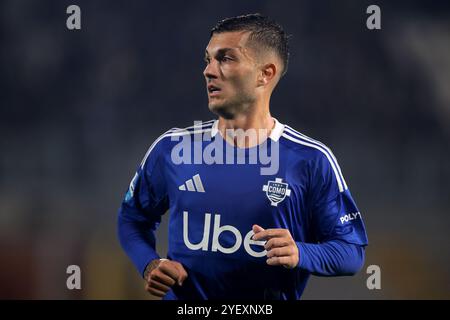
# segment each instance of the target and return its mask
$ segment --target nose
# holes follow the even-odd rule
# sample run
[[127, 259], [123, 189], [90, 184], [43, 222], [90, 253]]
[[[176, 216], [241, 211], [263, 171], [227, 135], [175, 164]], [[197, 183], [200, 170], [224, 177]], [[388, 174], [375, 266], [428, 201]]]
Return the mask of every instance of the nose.
[[218, 74], [217, 63], [214, 62], [214, 60], [211, 60], [206, 66], [203, 72], [204, 75], [207, 80], [214, 79], [218, 78]]

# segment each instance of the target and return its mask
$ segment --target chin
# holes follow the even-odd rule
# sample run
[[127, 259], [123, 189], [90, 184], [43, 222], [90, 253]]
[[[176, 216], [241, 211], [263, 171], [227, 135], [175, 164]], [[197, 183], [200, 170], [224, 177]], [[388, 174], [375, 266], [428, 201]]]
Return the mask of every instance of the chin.
[[235, 116], [234, 108], [228, 105], [221, 103], [214, 102], [210, 102], [208, 105], [210, 111], [217, 115], [226, 119], [233, 119]]

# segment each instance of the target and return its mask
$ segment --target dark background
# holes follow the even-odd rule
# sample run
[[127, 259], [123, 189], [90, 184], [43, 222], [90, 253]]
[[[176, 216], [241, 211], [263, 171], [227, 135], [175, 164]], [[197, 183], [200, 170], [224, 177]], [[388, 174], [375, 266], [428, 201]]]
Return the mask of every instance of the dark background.
[[[148, 298], [138, 274], [119, 246], [115, 232], [117, 210], [137, 166], [154, 139], [169, 128], [190, 126], [195, 121], [215, 118], [208, 110], [203, 74], [203, 56], [211, 27], [222, 18], [253, 12], [266, 14], [278, 21], [292, 37], [289, 71], [276, 89], [271, 102], [272, 114], [281, 121], [327, 144], [334, 152], [365, 220], [370, 243], [364, 269], [356, 277], [330, 278], [312, 278], [304, 294], [304, 299], [450, 299], [450, 238], [449, 234], [450, 176], [450, 3], [442, 1], [215, 1], [32, 1], [2, 0], [0, 7], [0, 298], [67, 299]], [[82, 272], [82, 290], [69, 291], [66, 287], [66, 267], [72, 264], [80, 265]], [[72, 32], [66, 28], [66, 9], [71, 3], [81, 7], [82, 30]], [[366, 9], [371, 3], [381, 6], [382, 30], [366, 29]], [[373, 264], [381, 266], [382, 290], [368, 290], [366, 268]], [[164, 255], [166, 227], [165, 223], [160, 227], [158, 248]]]

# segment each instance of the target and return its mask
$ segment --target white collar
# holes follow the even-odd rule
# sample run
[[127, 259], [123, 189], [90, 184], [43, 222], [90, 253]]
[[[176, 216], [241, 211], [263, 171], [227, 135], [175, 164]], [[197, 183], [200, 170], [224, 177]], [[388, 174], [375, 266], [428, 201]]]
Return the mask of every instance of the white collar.
[[[278, 141], [282, 134], [284, 130], [285, 125], [280, 123], [276, 118], [271, 118], [275, 121], [275, 125], [270, 134], [269, 138], [276, 142], [277, 141]], [[215, 120], [213, 124], [211, 132], [211, 136], [214, 137], [218, 132], [218, 124], [219, 120]]]

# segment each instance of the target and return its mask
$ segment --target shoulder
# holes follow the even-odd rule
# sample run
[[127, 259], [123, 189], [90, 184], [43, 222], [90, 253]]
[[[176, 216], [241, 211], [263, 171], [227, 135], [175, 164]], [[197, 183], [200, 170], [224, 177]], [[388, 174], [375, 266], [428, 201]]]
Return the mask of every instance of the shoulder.
[[322, 142], [306, 135], [298, 131], [287, 125], [284, 125], [284, 129], [280, 139], [280, 142], [284, 143], [294, 154], [304, 159], [305, 157], [311, 164], [313, 169], [322, 174], [330, 173], [330, 175], [335, 177], [340, 191], [347, 189], [346, 183], [343, 177], [341, 169], [335, 156], [330, 148]]
[[333, 154], [330, 148], [322, 142], [304, 134], [294, 129], [288, 125], [284, 123], [284, 128], [280, 138], [280, 142], [284, 144], [287, 148], [291, 150], [295, 153], [300, 153], [304, 156], [310, 157], [313, 160], [319, 160], [323, 158]]
[[208, 121], [202, 121], [194, 122], [193, 126], [182, 128], [175, 127], [168, 130], [155, 139], [148, 149], [141, 163], [141, 167], [152, 158], [156, 158], [163, 154], [170, 153], [172, 147], [174, 143], [178, 143], [180, 137], [186, 136], [190, 136], [199, 133], [206, 133], [212, 130], [215, 120], [210, 120]]

